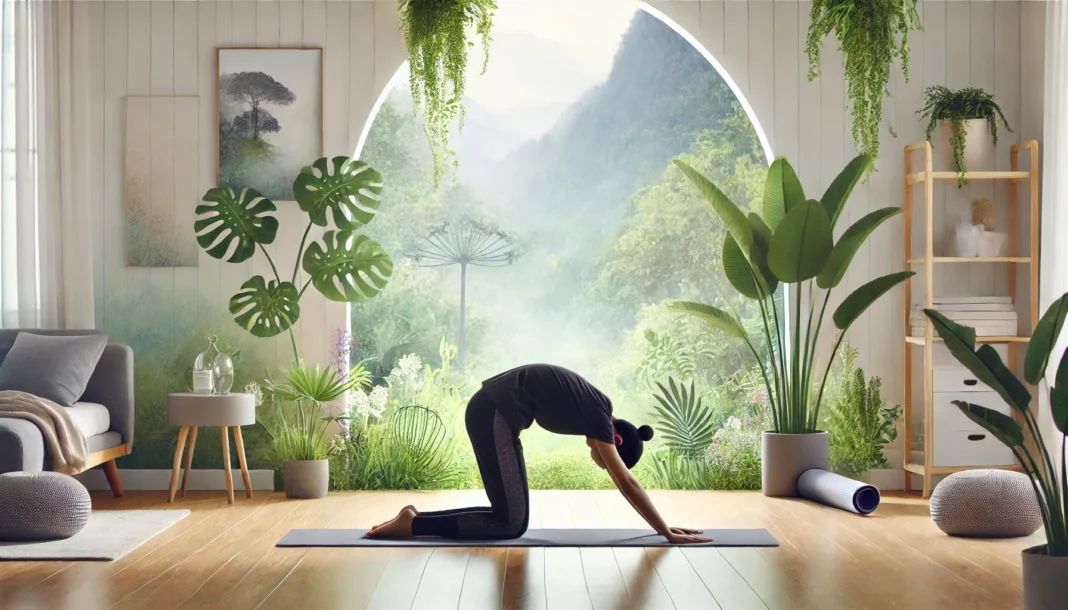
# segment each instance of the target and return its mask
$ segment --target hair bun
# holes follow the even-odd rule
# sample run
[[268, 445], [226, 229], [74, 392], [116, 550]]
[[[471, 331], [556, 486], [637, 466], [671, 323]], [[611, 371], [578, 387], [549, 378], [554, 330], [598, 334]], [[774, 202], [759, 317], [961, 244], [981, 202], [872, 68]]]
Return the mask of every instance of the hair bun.
[[648, 441], [652, 439], [654, 435], [654, 430], [648, 425], [642, 425], [637, 429], [639, 438], [640, 438], [644, 441]]

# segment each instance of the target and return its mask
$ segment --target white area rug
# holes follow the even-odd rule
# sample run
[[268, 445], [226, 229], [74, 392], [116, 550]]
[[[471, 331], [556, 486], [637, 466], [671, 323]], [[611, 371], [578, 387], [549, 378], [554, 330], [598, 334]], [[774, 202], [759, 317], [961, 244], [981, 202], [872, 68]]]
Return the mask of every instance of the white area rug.
[[69, 539], [43, 542], [0, 542], [0, 561], [18, 561], [59, 560], [63, 561], [90, 560], [106, 561], [119, 559], [190, 514], [189, 510], [127, 510], [123, 511], [93, 511], [85, 529]]

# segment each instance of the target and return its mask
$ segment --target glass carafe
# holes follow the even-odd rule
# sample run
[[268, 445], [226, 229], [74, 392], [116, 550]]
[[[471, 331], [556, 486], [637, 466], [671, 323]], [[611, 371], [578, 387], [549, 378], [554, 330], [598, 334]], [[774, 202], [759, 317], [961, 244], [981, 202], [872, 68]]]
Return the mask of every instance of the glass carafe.
[[234, 368], [232, 360], [228, 355], [220, 351], [214, 362], [212, 369], [212, 377], [214, 393], [219, 394], [228, 394], [234, 382]]
[[212, 393], [214, 388], [213, 379], [213, 371], [216, 360], [221, 353], [217, 346], [217, 337], [213, 335], [209, 337], [209, 344], [208, 348], [197, 356], [194, 362], [192, 375], [193, 389], [193, 393]]

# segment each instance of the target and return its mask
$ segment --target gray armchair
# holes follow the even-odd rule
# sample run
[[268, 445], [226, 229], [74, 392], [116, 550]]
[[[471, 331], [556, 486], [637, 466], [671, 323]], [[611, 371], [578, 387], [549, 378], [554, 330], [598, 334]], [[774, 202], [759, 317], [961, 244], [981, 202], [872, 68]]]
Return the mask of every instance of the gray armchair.
[[[122, 488], [115, 460], [131, 452], [134, 438], [134, 358], [132, 349], [124, 345], [109, 343], [105, 348], [80, 401], [100, 404], [106, 407], [110, 416], [110, 426], [107, 431], [87, 437], [89, 455], [85, 469], [101, 466], [116, 497], [122, 496]], [[36, 426], [25, 420], [0, 418], [0, 473], [18, 471], [41, 471], [50, 469], [51, 460], [46, 451], [44, 440]], [[93, 330], [31, 330], [7, 329], [0, 331], [0, 365], [6, 356], [19, 332], [58, 336], [78, 336], [104, 333]]]

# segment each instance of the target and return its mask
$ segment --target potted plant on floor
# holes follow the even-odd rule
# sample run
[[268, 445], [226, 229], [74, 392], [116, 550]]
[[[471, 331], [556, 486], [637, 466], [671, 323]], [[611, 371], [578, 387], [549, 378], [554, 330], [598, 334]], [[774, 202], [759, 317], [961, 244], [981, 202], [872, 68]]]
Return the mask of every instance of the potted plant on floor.
[[329, 403], [342, 398], [350, 391], [362, 391], [370, 387], [371, 377], [362, 365], [358, 365], [345, 376], [340, 376], [331, 368], [311, 367], [299, 361], [285, 373], [285, 382], [266, 381], [263, 389], [264, 399], [274, 407], [264, 425], [272, 438], [275, 455], [282, 466], [283, 482], [286, 498], [321, 498], [326, 495], [329, 483], [329, 445], [328, 430], [334, 418], [329, 415]]
[[942, 86], [931, 86], [925, 90], [924, 108], [916, 112], [929, 121], [926, 128], [926, 139], [930, 141], [937, 127], [939, 133], [938, 144], [932, 147], [939, 152], [942, 165], [948, 167], [956, 167], [958, 174], [958, 188], [967, 185], [967, 167], [980, 167], [990, 156], [991, 151], [998, 141], [998, 122], [1009, 132], [1012, 131], [993, 96], [979, 88], [970, 87], [954, 91]]
[[[828, 467], [828, 435], [816, 428], [828, 371], [848, 328], [875, 300], [914, 274], [910, 272], [891, 273], [863, 284], [845, 298], [831, 316], [838, 333], [821, 380], [816, 375], [816, 349], [832, 291], [840, 284], [855, 254], [871, 232], [888, 219], [901, 212], [901, 208], [889, 207], [871, 212], [844, 231], [836, 244], [833, 239], [835, 226], [855, 185], [869, 169], [873, 160], [866, 153], [850, 161], [819, 200], [807, 199], [792, 167], [785, 159], [777, 159], [768, 170], [762, 201], [763, 215], [746, 214], [707, 179], [682, 161], [674, 161], [701, 192], [728, 229], [722, 252], [723, 269], [731, 285], [746, 298], [756, 301], [760, 312], [760, 331], [753, 337], [735, 313], [701, 303], [678, 301], [671, 303], [672, 309], [698, 317], [718, 329], [745, 342], [759, 364], [775, 428], [762, 434], [762, 490], [767, 496], [797, 496], [797, 478], [806, 469]], [[790, 286], [787, 297], [795, 302], [788, 313], [781, 310], [780, 283]]]
[[954, 357], [980, 380], [994, 390], [1022, 419], [1023, 425], [1006, 413], [963, 401], [953, 403], [968, 417], [1010, 448], [1030, 479], [1040, 505], [1047, 543], [1026, 549], [1022, 553], [1025, 610], [1049, 610], [1065, 608], [1065, 584], [1068, 580], [1068, 516], [1065, 511], [1068, 500], [1068, 479], [1065, 468], [1065, 442], [1068, 437], [1068, 350], [1063, 353], [1058, 364], [1053, 386], [1049, 385], [1046, 374], [1052, 352], [1068, 314], [1068, 293], [1052, 304], [1037, 324], [1027, 348], [1024, 366], [1024, 381], [1033, 386], [1045, 388], [1056, 428], [1060, 435], [1060, 481], [1057, 462], [1052, 459], [1046, 443], [1052, 441], [1056, 451], [1057, 440], [1043, 437], [1036, 417], [1037, 405], [1032, 405], [1032, 395], [1028, 387], [1009, 370], [991, 345], [982, 345], [977, 350], [975, 329], [954, 323], [936, 311], [924, 310]]

